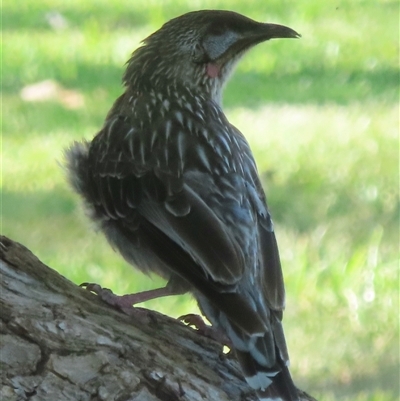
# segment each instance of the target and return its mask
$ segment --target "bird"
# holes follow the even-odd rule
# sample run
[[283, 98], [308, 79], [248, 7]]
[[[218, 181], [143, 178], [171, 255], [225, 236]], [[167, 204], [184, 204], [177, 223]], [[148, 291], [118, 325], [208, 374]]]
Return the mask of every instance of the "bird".
[[296, 401], [300, 396], [289, 371], [289, 358], [282, 323], [285, 300], [284, 281], [273, 223], [255, 161], [248, 143], [242, 133], [228, 121], [222, 107], [223, 90], [237, 63], [247, 51], [259, 43], [278, 38], [300, 38], [296, 31], [283, 25], [259, 22], [232, 11], [202, 10], [187, 13], [170, 20], [143, 41], [141, 46], [131, 54], [123, 79], [124, 92], [115, 102], [106, 117], [103, 126], [91, 141], [74, 142], [65, 152], [68, 178], [73, 188], [82, 198], [89, 215], [104, 234], [111, 246], [119, 252], [126, 261], [144, 273], [156, 273], [167, 281], [166, 287], [114, 298], [116, 304], [129, 305], [160, 296], [192, 293], [206, 318], [230, 340], [249, 386], [256, 391], [260, 401]]

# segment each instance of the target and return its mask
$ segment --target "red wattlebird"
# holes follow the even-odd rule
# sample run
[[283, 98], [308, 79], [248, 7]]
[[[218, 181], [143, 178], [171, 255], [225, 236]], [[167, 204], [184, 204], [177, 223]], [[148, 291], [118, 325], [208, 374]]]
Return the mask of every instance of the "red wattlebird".
[[125, 92], [118, 98], [108, 114], [103, 127], [91, 142], [76, 143], [66, 152], [70, 180], [76, 191], [82, 196], [91, 215], [112, 245], [130, 263], [144, 272], [155, 272], [169, 281], [165, 288], [120, 298], [122, 303], [129, 304], [151, 298], [190, 291], [196, 299], [202, 311], [213, 325], [223, 330], [233, 345], [247, 381], [257, 392], [260, 400], [298, 400], [299, 396], [288, 369], [288, 354], [281, 322], [285, 301], [284, 285], [274, 229], [253, 156], [246, 139], [227, 119], [222, 109], [221, 102], [223, 88], [235, 65], [245, 52], [258, 43], [276, 38], [299, 38], [295, 31], [285, 26], [257, 22], [233, 12], [206, 10], [189, 13], [169, 21], [159, 30], [144, 40], [143, 46], [133, 53], [124, 76]]

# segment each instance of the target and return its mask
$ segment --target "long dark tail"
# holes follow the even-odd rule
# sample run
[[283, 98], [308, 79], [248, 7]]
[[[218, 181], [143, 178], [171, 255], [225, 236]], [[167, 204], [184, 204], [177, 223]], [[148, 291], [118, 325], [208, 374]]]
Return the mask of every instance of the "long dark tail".
[[247, 382], [256, 391], [260, 401], [299, 401], [298, 390], [294, 384], [287, 366], [284, 361], [280, 358], [278, 349], [276, 349], [277, 359], [276, 365], [270, 368], [260, 365], [253, 357], [250, 352], [235, 350]]
[[[229, 305], [222, 310], [220, 306], [221, 302], [216, 303], [219, 307], [215, 307], [210, 301], [211, 297], [207, 294], [207, 298], [199, 294], [195, 294], [200, 308], [214, 326], [221, 328], [230, 340], [233, 349], [235, 350], [245, 378], [251, 388], [256, 391], [260, 401], [299, 401], [311, 399], [302, 397], [301, 393], [294, 384], [288, 368], [289, 360], [282, 324], [282, 311], [263, 308], [253, 308], [253, 314], [256, 313], [259, 324], [254, 327], [246, 322], [245, 315], [239, 322], [235, 313], [237, 309], [233, 307], [230, 315], [224, 311], [229, 309]], [[230, 294], [219, 293], [220, 298]], [[249, 314], [249, 320], [253, 321], [253, 315]], [[241, 301], [246, 303], [242, 296]], [[248, 308], [252, 309], [249, 303]], [[241, 311], [246, 310], [242, 307]]]

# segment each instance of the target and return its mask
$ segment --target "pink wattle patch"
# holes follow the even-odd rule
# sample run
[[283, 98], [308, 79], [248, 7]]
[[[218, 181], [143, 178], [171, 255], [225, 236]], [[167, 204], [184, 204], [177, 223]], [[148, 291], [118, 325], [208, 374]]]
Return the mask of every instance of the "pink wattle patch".
[[215, 78], [219, 75], [220, 69], [218, 65], [216, 64], [211, 63], [207, 63], [206, 68], [207, 75], [211, 78]]

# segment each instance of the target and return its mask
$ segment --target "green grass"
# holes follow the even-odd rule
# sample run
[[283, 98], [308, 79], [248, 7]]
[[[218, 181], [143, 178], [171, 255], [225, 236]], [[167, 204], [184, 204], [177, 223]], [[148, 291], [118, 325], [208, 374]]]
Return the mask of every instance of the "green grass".
[[[253, 49], [240, 64], [225, 93], [224, 102], [228, 117], [249, 139], [259, 166], [275, 221], [285, 275], [288, 299], [284, 322], [292, 359], [292, 371], [298, 383], [322, 401], [391, 401], [399, 398], [399, 288], [398, 265], [399, 223], [398, 182], [399, 140], [398, 1], [277, 1], [227, 2], [202, 0], [196, 8], [229, 8], [257, 19], [290, 25], [304, 36], [299, 40], [276, 40]], [[2, 232], [27, 246], [45, 262], [76, 283], [92, 280], [121, 293], [152, 288], [163, 284], [158, 278], [147, 278], [133, 271], [106, 243], [101, 234], [93, 231], [79, 206], [79, 200], [68, 187], [60, 164], [63, 149], [74, 140], [92, 137], [100, 127], [109, 107], [122, 90], [120, 82], [125, 62], [139, 42], [168, 19], [192, 9], [189, 2], [182, 0], [140, 3], [129, 1], [36, 0], [29, 2], [9, 2], [3, 4], [2, 83]], [[20, 91], [25, 85], [50, 78], [82, 95], [85, 106], [70, 110], [57, 101], [27, 103], [21, 100]], [[196, 306], [189, 296], [151, 301], [145, 305], [174, 316], [194, 311]], [[68, 26], [62, 30], [53, 30], [46, 21], [48, 11], [58, 11], [68, 20]]]

